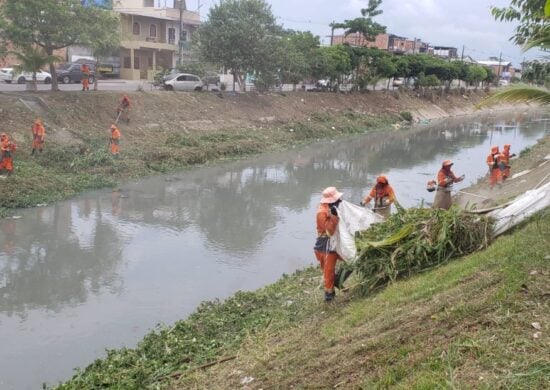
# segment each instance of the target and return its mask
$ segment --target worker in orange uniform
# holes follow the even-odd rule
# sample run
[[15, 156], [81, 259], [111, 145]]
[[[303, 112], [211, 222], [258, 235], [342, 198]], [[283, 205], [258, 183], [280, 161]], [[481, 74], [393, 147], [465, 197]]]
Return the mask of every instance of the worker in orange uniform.
[[382, 175], [377, 177], [375, 187], [374, 185], [369, 194], [360, 204], [363, 206], [370, 203], [370, 201], [374, 199], [374, 204], [373, 211], [374, 211], [386, 219], [390, 216], [391, 212], [391, 205], [396, 200], [394, 191], [389, 182], [386, 176]]
[[316, 215], [316, 221], [317, 237], [314, 248], [315, 255], [320, 264], [324, 277], [325, 301], [329, 302], [333, 300], [335, 296], [335, 273], [336, 263], [340, 257], [336, 251], [330, 245], [330, 238], [336, 231], [337, 226], [339, 222], [338, 211], [338, 206], [344, 193], [340, 193], [335, 187], [328, 187], [322, 193], [322, 197]]
[[511, 145], [509, 144], [505, 144], [503, 149], [502, 156], [502, 161], [504, 169], [502, 176], [503, 180], [507, 179], [510, 175], [511, 168], [510, 164], [510, 160], [511, 158], [516, 156], [516, 154], [511, 154], [510, 151]]
[[120, 130], [119, 130], [115, 124], [111, 124], [111, 135], [110, 142], [111, 154], [116, 158], [118, 158], [119, 152], [119, 143], [121, 136]]
[[458, 177], [452, 172], [451, 168], [454, 163], [450, 160], [445, 160], [442, 164], [442, 168], [439, 170], [437, 178], [437, 185], [436, 194], [433, 205], [433, 209], [442, 209], [447, 210], [451, 208], [452, 202], [451, 192], [453, 184], [463, 181], [465, 177], [465, 175]]
[[45, 139], [45, 129], [41, 120], [42, 119], [36, 119], [32, 127], [33, 140], [31, 156], [35, 154], [37, 149], [40, 154], [43, 150]]
[[492, 190], [497, 183], [501, 187], [502, 181], [502, 176], [504, 169], [504, 163], [503, 161], [504, 157], [499, 151], [498, 145], [491, 148], [491, 153], [487, 157], [486, 162], [488, 166], [489, 170], [489, 184]]
[[89, 91], [89, 81], [90, 69], [88, 65], [87, 64], [83, 64], [81, 67], [82, 75], [82, 91]]
[[11, 141], [9, 137], [6, 133], [0, 134], [0, 174], [6, 169], [8, 176], [12, 174], [14, 168], [13, 165], [13, 155], [16, 150], [16, 146], [15, 142]]
[[127, 123], [131, 122], [130, 121], [129, 113], [131, 106], [130, 100], [128, 96], [124, 95], [118, 107], [117, 108], [117, 118], [124, 114], [124, 118]]

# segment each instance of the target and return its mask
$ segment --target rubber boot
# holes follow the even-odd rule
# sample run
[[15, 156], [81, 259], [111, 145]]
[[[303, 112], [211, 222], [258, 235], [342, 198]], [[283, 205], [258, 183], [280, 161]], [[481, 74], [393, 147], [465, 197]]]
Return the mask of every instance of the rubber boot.
[[325, 292], [325, 302], [329, 302], [333, 301], [333, 300], [335, 296], [335, 292]]

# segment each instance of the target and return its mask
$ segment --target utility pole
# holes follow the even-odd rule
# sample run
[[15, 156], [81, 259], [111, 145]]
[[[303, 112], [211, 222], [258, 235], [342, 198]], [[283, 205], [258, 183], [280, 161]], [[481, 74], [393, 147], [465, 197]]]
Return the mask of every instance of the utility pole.
[[183, 44], [182, 40], [183, 30], [183, 12], [187, 9], [186, 4], [186, 0], [179, 0], [179, 11], [180, 9], [179, 18], [179, 41], [178, 39], [179, 47], [179, 55], [178, 59], [179, 63], [178, 65], [181, 65], [183, 61]]
[[331, 35], [330, 46], [333, 46], [334, 32], [334, 26], [335, 22], [333, 21], [331, 25]]
[[502, 56], [502, 52], [500, 52], [498, 65], [497, 72], [497, 84], [500, 79], [501, 67]]
[[461, 62], [463, 62], [464, 56], [464, 51], [465, 47], [463, 44], [462, 49], [461, 58]]

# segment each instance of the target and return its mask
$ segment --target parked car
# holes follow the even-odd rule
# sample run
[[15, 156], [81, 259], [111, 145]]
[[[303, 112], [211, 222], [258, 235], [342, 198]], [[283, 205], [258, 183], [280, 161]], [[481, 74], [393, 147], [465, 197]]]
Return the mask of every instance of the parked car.
[[203, 83], [199, 76], [184, 73], [180, 73], [175, 75], [172, 79], [166, 80], [164, 83], [164, 87], [166, 90], [181, 91], [201, 91], [203, 87]]
[[509, 86], [509, 81], [505, 79], [501, 79], [500, 81], [499, 79], [498, 85], [501, 86], [505, 87]]
[[[57, 70], [57, 77], [58, 81], [65, 84], [74, 83], [81, 83], [83, 75], [81, 67], [83, 65], [79, 63], [67, 63], [60, 66]], [[95, 72], [93, 71], [94, 67], [92, 64], [86, 64], [90, 67], [90, 71], [88, 79], [90, 83], [94, 83], [95, 79]]]
[[404, 78], [394, 78], [392, 83], [393, 87], [399, 87], [403, 85], [404, 83]]
[[[17, 82], [18, 84], [22, 84], [28, 81], [31, 81], [33, 76], [31, 72], [25, 72], [17, 73], [15, 68], [8, 67], [0, 69], [0, 80], [8, 83]], [[51, 74], [47, 72], [43, 71], [36, 72], [36, 80], [39, 82], [43, 82], [47, 84], [51, 83]]]

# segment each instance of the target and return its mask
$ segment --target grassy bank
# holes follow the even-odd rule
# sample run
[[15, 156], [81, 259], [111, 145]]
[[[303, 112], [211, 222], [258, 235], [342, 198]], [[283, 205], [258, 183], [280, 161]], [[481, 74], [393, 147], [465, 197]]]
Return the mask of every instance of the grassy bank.
[[116, 388], [123, 389], [172, 388], [261, 388], [441, 388], [544, 388], [550, 373], [548, 326], [550, 319], [548, 300], [550, 241], [550, 211], [546, 210], [515, 231], [498, 239], [489, 248], [430, 271], [395, 283], [375, 294], [360, 296], [354, 288], [348, 294], [339, 294], [333, 304], [322, 304], [319, 270], [315, 269], [301, 271], [261, 290], [237, 294], [223, 303], [205, 303], [193, 315], [169, 328], [158, 329], [145, 337], [135, 349], [110, 351], [106, 359], [98, 360], [59, 388], [66, 389]]
[[[119, 93], [101, 91], [87, 94], [79, 92], [0, 94], [0, 127], [17, 141], [18, 147], [15, 157], [15, 174], [1, 181], [0, 215], [13, 208], [26, 207], [67, 198], [86, 190], [112, 186], [123, 181], [157, 173], [163, 173], [220, 160], [240, 157], [325, 138], [332, 138], [386, 128], [391, 124], [402, 121], [401, 113], [410, 111], [417, 119], [420, 115], [438, 117], [467, 112], [484, 96], [481, 92], [466, 99], [461, 96], [443, 95], [436, 101], [423, 100], [411, 94], [382, 92], [354, 95], [319, 93], [300, 93], [285, 95], [226, 94], [228, 95], [153, 92], [129, 94], [132, 100], [131, 123], [119, 123], [122, 134], [120, 159], [113, 159], [108, 152], [109, 127], [116, 117], [115, 109], [120, 97]], [[44, 120], [46, 128], [46, 146], [43, 154], [35, 157], [30, 156], [32, 140], [30, 126], [38, 116]]]

